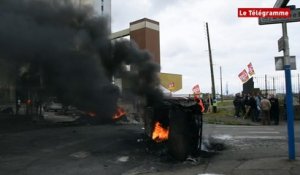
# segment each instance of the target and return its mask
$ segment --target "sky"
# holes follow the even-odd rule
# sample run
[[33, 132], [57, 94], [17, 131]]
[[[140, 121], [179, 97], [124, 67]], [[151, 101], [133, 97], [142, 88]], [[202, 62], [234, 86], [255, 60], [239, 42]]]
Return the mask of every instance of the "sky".
[[[222, 74], [223, 94], [225, 94], [227, 87], [229, 95], [242, 91], [242, 83], [238, 76], [243, 69], [247, 69], [247, 65], [251, 62], [254, 68], [255, 76], [274, 75], [284, 75], [283, 71], [275, 71], [275, 65], [274, 56], [283, 56], [283, 52], [278, 52], [277, 40], [282, 36], [282, 28], [281, 24], [264, 25], [258, 25], [258, 18], [239, 18], [237, 14], [238, 8], [272, 8], [277, 0], [130, 0], [126, 1], [122, 0], [112, 0], [112, 32], [116, 32], [124, 29], [129, 28], [129, 23], [143, 18], [148, 18], [159, 22], [160, 28], [161, 72], [167, 73], [182, 74], [183, 89], [175, 93], [181, 94], [192, 93], [192, 87], [199, 83], [202, 92], [207, 93], [211, 92], [211, 81], [209, 61], [209, 56], [205, 24], [208, 23], [212, 54], [216, 92], [220, 94], [220, 66], [222, 69]], [[290, 55], [300, 56], [300, 33], [299, 31], [300, 23], [288, 23], [288, 32], [290, 48]], [[300, 8], [300, 1], [290, 0], [289, 5], [295, 5]], [[300, 62], [296, 60], [297, 66], [300, 70]], [[296, 69], [292, 74], [299, 73]]]

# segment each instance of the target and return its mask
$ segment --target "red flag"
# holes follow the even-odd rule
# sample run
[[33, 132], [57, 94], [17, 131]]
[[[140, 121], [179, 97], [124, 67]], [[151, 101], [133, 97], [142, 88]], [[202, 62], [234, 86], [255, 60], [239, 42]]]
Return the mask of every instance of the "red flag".
[[[202, 99], [200, 97], [200, 87], [198, 84], [194, 86], [192, 90], [193, 90], [194, 95], [194, 99], [198, 104], [201, 109], [201, 112], [204, 112], [205, 109], [204, 106]], [[199, 98], [198, 96], [199, 94]]]
[[248, 81], [249, 79], [249, 77], [247, 72], [245, 69], [238, 75], [242, 82], [244, 83]]
[[198, 84], [194, 86], [193, 89], [192, 89], [194, 94], [200, 94], [200, 88]]
[[248, 74], [251, 76], [255, 74], [254, 69], [251, 62], [248, 64]]

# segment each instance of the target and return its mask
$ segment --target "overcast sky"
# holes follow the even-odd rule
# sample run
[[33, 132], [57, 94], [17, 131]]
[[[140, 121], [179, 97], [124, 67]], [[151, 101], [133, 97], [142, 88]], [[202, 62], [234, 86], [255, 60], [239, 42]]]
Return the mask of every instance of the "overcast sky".
[[[228, 85], [229, 94], [238, 92], [242, 90], [242, 84], [237, 75], [243, 70], [247, 68], [248, 63], [252, 62], [256, 76], [284, 74], [275, 70], [274, 56], [282, 56], [283, 52], [278, 52], [277, 40], [282, 36], [282, 28], [280, 24], [266, 25], [259, 26], [257, 18], [237, 18], [237, 8], [266, 7], [271, 7], [271, 9], [277, 0], [130, 0], [126, 1], [122, 0], [112, 0], [112, 33], [129, 27], [129, 23], [145, 17], [151, 19], [158, 21], [160, 24], [160, 32], [161, 72], [169, 73], [182, 74], [183, 78], [183, 89], [176, 93], [192, 93], [192, 86], [199, 84], [202, 92], [211, 92], [211, 85], [207, 39], [205, 27], [205, 22], [208, 22], [211, 42], [216, 88], [216, 92], [220, 92], [220, 66], [222, 66], [223, 80], [223, 93], [225, 93], [227, 83]], [[288, 32], [290, 44], [290, 54], [300, 57], [300, 23], [288, 23]], [[292, 0], [289, 3], [300, 7], [300, 1]], [[297, 66], [300, 70], [300, 64], [297, 60]], [[291, 71], [295, 74], [299, 71]]]

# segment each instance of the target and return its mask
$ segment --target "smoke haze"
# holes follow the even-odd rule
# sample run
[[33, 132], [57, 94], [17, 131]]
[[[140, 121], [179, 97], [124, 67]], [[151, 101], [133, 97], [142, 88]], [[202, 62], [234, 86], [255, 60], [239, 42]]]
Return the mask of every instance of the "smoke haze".
[[[130, 90], [136, 95], [146, 96], [149, 102], [153, 103], [161, 98], [161, 93], [159, 89], [159, 80], [157, 74], [159, 71], [159, 66], [153, 63], [150, 54], [144, 51], [139, 50], [133, 42], [126, 40], [121, 40], [112, 42], [108, 39], [109, 35], [108, 27], [105, 18], [95, 17], [94, 13], [91, 7], [86, 6], [78, 8], [72, 5], [69, 1], [57, 0], [50, 1], [34, 0], [0, 0], [0, 57], [1, 69], [7, 67], [0, 72], [5, 72], [12, 79], [23, 86], [34, 88], [37, 87], [42, 88], [43, 95], [50, 96], [55, 96], [65, 103], [73, 105], [83, 110], [89, 111], [93, 111], [104, 117], [111, 117], [115, 111], [118, 98], [120, 94], [118, 88], [111, 83], [112, 74], [129, 79]], [[129, 64], [134, 67], [134, 71], [128, 72], [124, 67]]]

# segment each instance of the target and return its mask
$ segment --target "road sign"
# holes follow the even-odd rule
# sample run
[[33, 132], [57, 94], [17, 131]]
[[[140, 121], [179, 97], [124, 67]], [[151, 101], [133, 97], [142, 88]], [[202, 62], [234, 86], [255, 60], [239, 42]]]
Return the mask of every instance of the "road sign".
[[[284, 70], [284, 56], [277, 56], [279, 57], [275, 57], [275, 67], [276, 71], [280, 70]], [[294, 56], [290, 56], [290, 62], [291, 70], [296, 70], [296, 57]]]
[[286, 22], [299, 22], [300, 20], [300, 10], [299, 8], [297, 9], [291, 10], [291, 17], [289, 18], [259, 18], [259, 25], [274, 24]]
[[279, 52], [285, 49], [284, 39], [283, 36], [278, 40], [278, 52]]
[[168, 90], [172, 92], [175, 92], [181, 89], [182, 89], [182, 75], [176, 74], [165, 73], [161, 73], [159, 74], [160, 80], [160, 82], [163, 87]]
[[274, 8], [277, 8], [284, 7], [288, 4], [289, 0], [277, 0], [274, 6]]

